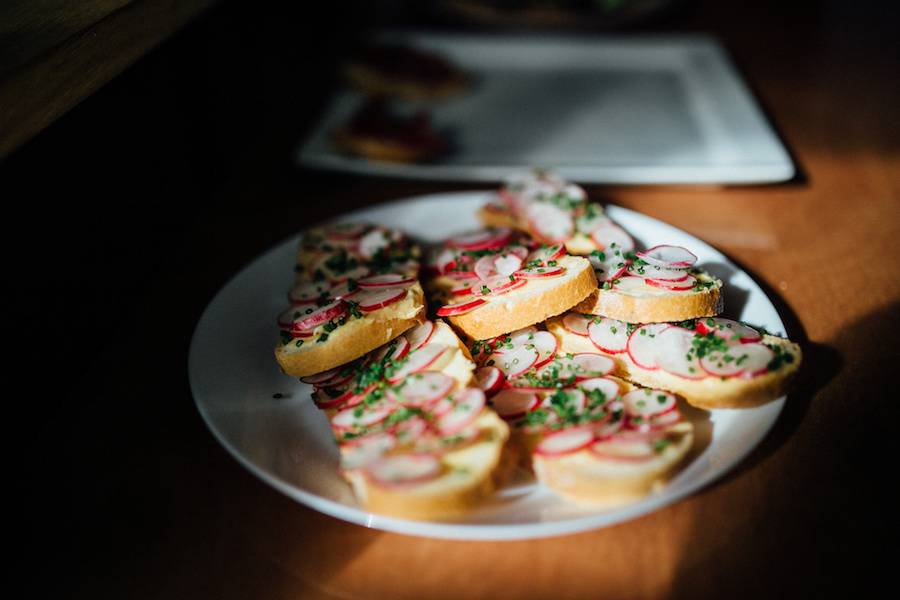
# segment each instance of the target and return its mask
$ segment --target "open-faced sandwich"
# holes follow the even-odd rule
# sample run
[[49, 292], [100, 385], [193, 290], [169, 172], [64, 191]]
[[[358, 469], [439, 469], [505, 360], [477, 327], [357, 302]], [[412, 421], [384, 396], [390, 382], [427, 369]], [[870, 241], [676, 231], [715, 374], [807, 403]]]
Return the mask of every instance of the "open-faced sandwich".
[[415, 100], [440, 98], [455, 94], [467, 88], [469, 77], [444, 56], [429, 50], [394, 44], [370, 44], [363, 48], [348, 60], [343, 69], [345, 78], [364, 93], [374, 96], [384, 96]]

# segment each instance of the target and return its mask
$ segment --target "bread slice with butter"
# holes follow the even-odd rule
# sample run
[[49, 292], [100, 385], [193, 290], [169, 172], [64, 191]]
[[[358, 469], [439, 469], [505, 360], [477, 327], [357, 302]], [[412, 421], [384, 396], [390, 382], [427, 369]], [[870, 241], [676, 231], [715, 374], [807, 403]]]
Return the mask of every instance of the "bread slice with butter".
[[428, 320], [355, 363], [305, 380], [315, 385], [314, 400], [327, 412], [342, 454], [342, 474], [351, 484], [361, 506], [373, 512], [412, 519], [446, 519], [467, 512], [491, 496], [498, 482], [504, 480], [513, 463], [505, 451], [509, 427], [486, 406], [483, 391], [470, 386], [474, 365], [468, 351], [445, 322]]
[[751, 408], [779, 398], [786, 393], [799, 368], [802, 358], [801, 348], [790, 340], [759, 331], [739, 322], [721, 318], [707, 318], [678, 323], [629, 324], [617, 320], [574, 312], [547, 320], [546, 327], [557, 339], [562, 350], [568, 352], [601, 352], [615, 361], [615, 374], [640, 385], [662, 389], [678, 394], [694, 406], [706, 409], [733, 408]]

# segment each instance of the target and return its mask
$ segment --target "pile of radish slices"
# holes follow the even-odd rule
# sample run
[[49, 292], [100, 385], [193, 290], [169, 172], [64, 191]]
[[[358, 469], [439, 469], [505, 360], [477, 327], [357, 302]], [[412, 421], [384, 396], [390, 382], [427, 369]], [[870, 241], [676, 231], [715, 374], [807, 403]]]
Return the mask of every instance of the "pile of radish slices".
[[733, 377], [752, 378], [769, 372], [769, 366], [776, 357], [776, 353], [762, 341], [762, 335], [750, 326], [725, 318], [706, 318], [697, 320], [692, 328], [666, 323], [631, 326], [621, 321], [598, 316], [569, 313], [562, 320], [564, 328], [571, 333], [588, 338], [598, 350], [610, 355], [626, 356], [635, 366], [649, 370], [662, 370], [682, 378], [696, 380], [711, 377], [729, 378]]
[[669, 428], [682, 420], [675, 396], [662, 390], [637, 389], [620, 396], [622, 384], [609, 376], [614, 368], [614, 360], [599, 353], [560, 354], [555, 335], [530, 327], [476, 345], [473, 351], [480, 365], [476, 372], [476, 383], [486, 394], [493, 410], [516, 430], [543, 436], [534, 452], [546, 457], [563, 456], [589, 448], [597, 457], [612, 460], [637, 461], [650, 460], [660, 452], [660, 440], [668, 435]]
[[558, 244], [549, 246], [536, 244], [507, 228], [490, 228], [460, 235], [446, 241], [429, 265], [432, 274], [449, 278], [458, 283], [447, 293], [453, 301], [437, 310], [438, 316], [452, 316], [466, 313], [488, 303], [493, 299], [525, 286], [529, 280], [558, 277], [565, 273], [565, 268], [557, 264], [558, 260], [566, 255], [565, 246]]
[[477, 388], [459, 389], [456, 380], [440, 370], [458, 349], [431, 341], [436, 325], [427, 321], [350, 365], [301, 379], [314, 386], [313, 398], [318, 407], [327, 411], [333, 431], [340, 444], [342, 470], [362, 470], [371, 481], [383, 486], [408, 486], [426, 482], [442, 475], [445, 471], [441, 457], [445, 453], [461, 449], [480, 440], [482, 434], [476, 422], [487, 404], [484, 392]]

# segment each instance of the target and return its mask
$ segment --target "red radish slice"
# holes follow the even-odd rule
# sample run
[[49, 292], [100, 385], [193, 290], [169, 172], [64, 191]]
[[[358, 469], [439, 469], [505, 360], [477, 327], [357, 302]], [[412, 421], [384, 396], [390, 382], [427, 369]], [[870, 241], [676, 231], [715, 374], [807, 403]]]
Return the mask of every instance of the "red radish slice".
[[591, 263], [598, 281], [602, 283], [606, 281], [611, 281], [620, 278], [625, 274], [630, 262], [623, 258], [620, 254], [616, 254], [604, 252], [602, 261], [600, 256], [592, 254], [587, 257]]
[[401, 336], [385, 344], [370, 354], [370, 360], [374, 362], [381, 362], [390, 352], [390, 359], [394, 361], [400, 360], [407, 355], [410, 350], [411, 345], [405, 337]]
[[651, 429], [656, 430], [664, 429], [682, 421], [682, 416], [680, 412], [674, 409], [664, 413], [663, 413], [652, 416], [649, 420]]
[[482, 390], [475, 388], [468, 388], [453, 394], [449, 397], [453, 403], [453, 407], [441, 415], [434, 423], [436, 429], [444, 435], [451, 435], [461, 430], [469, 425], [480, 415], [486, 404], [486, 397]]
[[552, 360], [556, 354], [558, 347], [558, 342], [552, 334], [546, 331], [533, 331], [521, 330], [510, 335], [511, 343], [515, 346], [524, 346], [536, 350], [539, 355], [537, 360], [533, 366], [538, 369]]
[[394, 409], [394, 406], [386, 402], [382, 402], [369, 406], [358, 405], [343, 409], [334, 415], [331, 421], [332, 427], [339, 430], [346, 430], [358, 428], [369, 427], [382, 421], [389, 416]]
[[588, 328], [590, 339], [595, 346], [602, 351], [607, 353], [614, 354], [620, 353], [626, 350], [628, 339], [627, 325], [623, 322], [614, 319], [606, 318], [602, 318], [599, 323], [595, 322], [591, 323]]
[[607, 439], [621, 432], [624, 425], [624, 419], [613, 419], [611, 413], [607, 418], [607, 419], [593, 424], [593, 429], [595, 437], [599, 440]]
[[673, 291], [687, 291], [693, 289], [697, 279], [689, 275], [683, 280], [678, 282], [664, 281], [660, 281], [653, 279], [644, 279], [645, 283], [651, 286]]
[[604, 405], [618, 397], [620, 390], [619, 384], [614, 380], [604, 377], [594, 377], [596, 378], [587, 379], [578, 383], [579, 387], [590, 395], [590, 392], [597, 390], [604, 396]]
[[539, 354], [537, 350], [523, 346], [518, 346], [511, 349], [505, 349], [494, 352], [490, 357], [488, 361], [488, 366], [497, 366], [509, 378], [514, 378], [523, 374], [533, 367], [539, 358]]
[[660, 281], [682, 282], [688, 278], [689, 275], [686, 269], [670, 269], [649, 265], [643, 265], [631, 264], [628, 269], [629, 274], [638, 277]]
[[351, 291], [349, 282], [344, 282], [331, 287], [329, 294], [333, 299], [345, 299], [354, 296], [360, 291], [360, 287], [354, 287]]
[[457, 252], [450, 248], [443, 248], [439, 253], [434, 256], [430, 264], [434, 266], [441, 274], [453, 269], [457, 266]]
[[576, 412], [583, 413], [587, 405], [587, 398], [584, 392], [578, 389], [567, 388], [569, 389], [559, 390], [551, 396], [546, 396], [539, 406], [552, 410], [556, 410], [556, 406], [553, 402], [554, 398], [558, 399], [561, 392], [566, 395], [565, 406], [572, 406]]
[[698, 259], [697, 256], [685, 248], [679, 246], [665, 245], [659, 245], [642, 252], [636, 252], [637, 256], [646, 262], [652, 265], [664, 268], [685, 268], [690, 267], [696, 263]]
[[445, 276], [449, 277], [456, 280], [465, 281], [472, 281], [480, 279], [477, 274], [473, 271], [461, 270], [459, 271], [454, 271], [446, 273], [445, 272]]
[[380, 432], [374, 434], [355, 439], [341, 444], [341, 468], [345, 470], [352, 470], [364, 467], [378, 459], [397, 445], [397, 439], [391, 434]]
[[644, 325], [633, 331], [628, 340], [627, 349], [628, 354], [632, 361], [639, 367], [650, 370], [654, 370], [658, 368], [656, 357], [656, 352], [658, 345], [656, 338], [661, 332], [670, 327], [670, 325], [662, 323]]
[[648, 417], [666, 413], [672, 411], [678, 406], [675, 397], [671, 394], [663, 391], [643, 388], [645, 389], [636, 389], [624, 395], [622, 398], [626, 411], [629, 415], [641, 417]]
[[505, 248], [505, 252], [512, 255], [516, 256], [524, 261], [530, 253], [529, 249], [524, 246], [520, 245], [512, 245]]
[[360, 288], [379, 288], [404, 286], [415, 282], [415, 278], [406, 276], [396, 273], [388, 273], [384, 274], [371, 276], [361, 279], [357, 282]]
[[686, 379], [699, 379], [707, 376], [692, 350], [692, 344], [694, 337], [694, 332], [677, 326], [671, 326], [664, 330], [657, 336], [656, 357], [656, 362], [659, 367], [668, 372]]
[[478, 259], [474, 266], [474, 271], [480, 280], [485, 281], [495, 277], [499, 274], [495, 265], [495, 255], [487, 255]]
[[341, 367], [338, 367], [313, 375], [302, 377], [299, 379], [304, 383], [315, 385], [321, 384], [326, 385], [329, 381], [338, 377]]
[[521, 268], [523, 261], [520, 257], [514, 254], [501, 254], [494, 259], [494, 269], [502, 276], [508, 276], [514, 273]]
[[507, 244], [512, 237], [512, 230], [508, 228], [502, 227], [501, 228], [489, 229], [471, 232], [454, 237], [447, 241], [448, 245], [465, 250], [478, 250], [498, 248]]
[[471, 295], [473, 291], [473, 287], [470, 285], [463, 284], [465, 285], [455, 287], [450, 290], [450, 294], [454, 296], [466, 296]]
[[536, 408], [540, 402], [538, 395], [532, 392], [513, 388], [508, 388], [502, 390], [491, 399], [494, 411], [502, 418], [507, 419], [514, 419]]
[[609, 439], [599, 440], [590, 446], [590, 450], [597, 458], [620, 462], [645, 462], [651, 460], [657, 455], [654, 449], [653, 444], [645, 440], [634, 440], [620, 439], [615, 436]]
[[713, 318], [711, 319], [702, 319], [697, 322], [696, 328], [699, 333], [706, 334], [713, 332], [730, 343], [739, 343], [757, 342], [762, 338], [761, 334], [753, 328], [740, 322], [724, 318]]
[[591, 236], [595, 243], [605, 250], [610, 251], [618, 250], [623, 253], [633, 251], [635, 246], [633, 239], [627, 232], [616, 224], [610, 223], [611, 224], [602, 225], [592, 231]]
[[505, 379], [503, 372], [499, 368], [492, 366], [485, 366], [477, 369], [474, 374], [477, 387], [484, 391], [486, 395], [491, 396], [502, 387]]
[[584, 215], [577, 217], [575, 221], [577, 229], [585, 234], [589, 234], [595, 230], [605, 226], [614, 224], [611, 219], [602, 214], [602, 212], [597, 211], [591, 216]]
[[540, 267], [533, 267], [519, 270], [515, 274], [516, 277], [527, 278], [540, 278], [560, 276], [564, 273], [565, 269], [559, 266], [551, 267], [547, 266], [547, 267], [542, 266]]
[[436, 362], [445, 352], [446, 347], [439, 344], [427, 344], [422, 346], [408, 355], [405, 362], [394, 373], [389, 379], [390, 383], [395, 383], [403, 379], [413, 373], [417, 373], [426, 369]]
[[543, 202], [534, 202], [526, 210], [526, 217], [537, 237], [550, 242], [563, 242], [570, 238], [574, 231], [574, 222], [571, 214], [558, 206]]
[[578, 313], [567, 313], [563, 319], [563, 327], [568, 331], [577, 335], [587, 337], [588, 335], [588, 326], [594, 320], [591, 318]]
[[278, 326], [282, 329], [287, 330], [291, 329], [292, 325], [296, 319], [301, 318], [305, 313], [303, 308], [292, 306], [280, 313], [277, 319]]
[[396, 436], [399, 443], [407, 445], [417, 441], [428, 429], [428, 424], [426, 420], [418, 416], [414, 416], [399, 422], [390, 431]]
[[289, 301], [293, 304], [306, 304], [315, 303], [325, 294], [330, 294], [330, 286], [324, 282], [304, 282], [293, 287], [288, 294]]
[[595, 440], [594, 431], [588, 427], [579, 427], [566, 429], [549, 434], [541, 441], [535, 449], [536, 454], [546, 457], [555, 457], [565, 455], [579, 451], [591, 445]]
[[499, 296], [519, 288], [526, 284], [525, 280], [515, 279], [511, 279], [508, 277], [498, 276], [482, 282], [474, 284], [472, 288], [472, 293], [477, 296]]
[[467, 313], [488, 302], [482, 298], [475, 298], [475, 299], [456, 304], [450, 304], [443, 306], [437, 310], [436, 314], [443, 317], [448, 316], [454, 316]]
[[371, 312], [380, 309], [397, 302], [405, 298], [408, 292], [406, 288], [381, 288], [379, 289], [369, 289], [361, 291], [353, 300], [358, 303], [360, 309], [364, 312]]
[[371, 271], [366, 267], [361, 266], [349, 270], [339, 274], [335, 274], [329, 278], [329, 282], [334, 285], [337, 285], [346, 282], [350, 279], [356, 280], [368, 276]]
[[566, 249], [564, 245], [558, 244], [536, 249], [530, 253], [525, 260], [526, 263], [531, 263], [535, 261], [545, 264], [559, 259], [566, 255]]
[[575, 366], [574, 370], [577, 380], [589, 379], [606, 375], [610, 373], [614, 370], [615, 365], [614, 361], [610, 357], [592, 353], [578, 353], [571, 359]]
[[711, 375], [724, 378], [737, 376], [742, 374], [745, 370], [742, 365], [738, 365], [736, 361], [737, 357], [741, 355], [740, 351], [743, 345], [738, 345], [725, 352], [712, 352], [700, 359], [701, 366], [705, 371]]
[[292, 326], [292, 331], [302, 332], [306, 331], [310, 331], [321, 325], [341, 316], [346, 313], [347, 309], [346, 303], [342, 300], [337, 300], [303, 315], [293, 322]]
[[426, 344], [433, 334], [436, 327], [432, 321], [426, 321], [405, 332], [402, 336], [406, 338], [410, 345], [410, 350], [416, 350]]
[[407, 376], [398, 387], [390, 392], [391, 397], [401, 404], [413, 407], [424, 407], [434, 404], [446, 396], [453, 389], [455, 382], [453, 378], [438, 371], [427, 371]]
[[634, 292], [645, 292], [647, 285], [644, 279], [638, 277], [634, 277], [626, 274], [617, 279], [613, 286], [613, 289], [619, 292], [625, 293]]
[[370, 258], [374, 257], [379, 251], [387, 248], [399, 240], [399, 235], [386, 229], [376, 228], [362, 236], [359, 240], [358, 247], [358, 251], [363, 257]]
[[[348, 400], [354, 396], [353, 387], [345, 389], [339, 388], [323, 387], [316, 390], [312, 395], [312, 397], [317, 407], [321, 409], [329, 409], [343, 406]], [[333, 397], [325, 390], [331, 390]]]
[[404, 486], [421, 483], [436, 478], [442, 473], [443, 469], [441, 462], [436, 456], [429, 454], [417, 454], [407, 453], [382, 458], [367, 466], [365, 471], [374, 482], [386, 486]]
[[736, 356], [736, 363], [744, 368], [744, 373], [741, 375], [746, 378], [751, 378], [768, 372], [768, 364], [775, 358], [775, 354], [773, 350], [761, 343], [746, 343], [732, 348], [728, 351]]

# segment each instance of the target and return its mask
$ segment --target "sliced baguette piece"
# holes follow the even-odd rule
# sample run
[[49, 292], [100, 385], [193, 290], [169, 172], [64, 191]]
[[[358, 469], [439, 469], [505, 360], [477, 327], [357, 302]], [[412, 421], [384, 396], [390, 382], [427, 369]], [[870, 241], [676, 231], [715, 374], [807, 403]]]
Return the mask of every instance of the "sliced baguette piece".
[[[561, 351], [574, 353], [583, 352], [601, 352], [615, 361], [615, 374], [640, 385], [670, 391], [683, 397], [693, 406], [705, 409], [752, 408], [777, 399], [786, 393], [802, 362], [802, 352], [799, 345], [781, 337], [765, 334], [760, 337], [760, 342], [784, 358], [778, 360], [774, 368], [753, 376], [743, 376], [720, 377], [700, 371], [690, 374], [690, 378], [667, 371], [660, 367], [651, 369], [637, 365], [627, 347], [624, 351], [610, 352], [594, 344], [589, 336], [576, 334], [565, 324], [566, 314], [547, 321], [546, 327], [559, 341]], [[620, 328], [629, 329], [628, 323], [619, 323]], [[628, 339], [635, 335], [632, 331]]]
[[[358, 317], [350, 313], [333, 323], [338, 325], [333, 331], [326, 332], [327, 322], [312, 330], [311, 337], [293, 339], [285, 334], [275, 350], [275, 357], [284, 373], [297, 377], [307, 376], [325, 371], [352, 361], [375, 349], [426, 319], [424, 292], [419, 283], [415, 282], [406, 289], [406, 295], [400, 300], [372, 312], [360, 312]], [[326, 339], [320, 341], [324, 334]]]
[[[552, 316], [566, 311], [578, 303], [596, 289], [596, 280], [590, 264], [585, 258], [566, 255], [555, 262], [565, 270], [561, 276], [529, 279], [525, 285], [501, 295], [485, 297], [486, 303], [468, 312], [447, 317], [451, 324], [469, 338], [475, 340], [490, 339], [543, 321]], [[433, 284], [439, 288], [454, 285], [446, 277]], [[464, 297], [454, 302], [465, 302]]]
[[[469, 392], [474, 365], [468, 350], [445, 322], [436, 320], [425, 322], [403, 335], [411, 348], [396, 359], [390, 350], [407, 345], [396, 340], [358, 361], [352, 368], [336, 370], [329, 380], [343, 382], [342, 390], [358, 391], [362, 396], [349, 397], [342, 406], [331, 406], [325, 411], [331, 420], [349, 405], [349, 410], [365, 407], [369, 402], [393, 402], [391, 415], [386, 419], [364, 427], [347, 428], [343, 425], [333, 428], [346, 462], [355, 445], [374, 436], [393, 436], [396, 444], [371, 460], [361, 464], [344, 463], [341, 473], [351, 485], [358, 500], [365, 509], [377, 513], [413, 519], [446, 519], [465, 513], [489, 497], [499, 482], [505, 479], [514, 464], [506, 449], [509, 427], [489, 409], [483, 407], [473, 421], [458, 432], [444, 435], [438, 433], [439, 418], [437, 408], [410, 409], [396, 404], [399, 399], [391, 394], [401, 393], [412, 382], [429, 373], [438, 372], [454, 380], [448, 398], [457, 398]], [[378, 460], [424, 453], [439, 462], [439, 472], [424, 480], [396, 484], [384, 482], [373, 476], [373, 468]], [[434, 348], [443, 349], [439, 356], [420, 370], [403, 377], [403, 368], [416, 360], [418, 352], [433, 353]], [[398, 430], [415, 419], [424, 419], [427, 425], [416, 437], [405, 438]], [[317, 387], [313, 397], [329, 398], [322, 387]], [[327, 378], [319, 384], [324, 387], [330, 382]]]
[[674, 291], [646, 284], [627, 290], [621, 290], [612, 285], [607, 289], [601, 284], [584, 300], [573, 308], [574, 312], [604, 316], [630, 323], [651, 323], [672, 322], [719, 315], [724, 308], [724, 296], [722, 292], [722, 281], [699, 269], [695, 269], [690, 272], [701, 285], [691, 289]]

